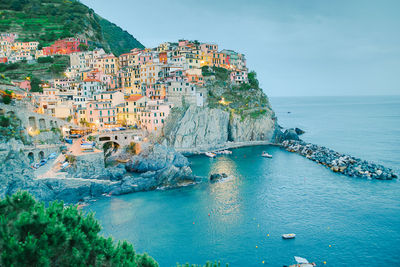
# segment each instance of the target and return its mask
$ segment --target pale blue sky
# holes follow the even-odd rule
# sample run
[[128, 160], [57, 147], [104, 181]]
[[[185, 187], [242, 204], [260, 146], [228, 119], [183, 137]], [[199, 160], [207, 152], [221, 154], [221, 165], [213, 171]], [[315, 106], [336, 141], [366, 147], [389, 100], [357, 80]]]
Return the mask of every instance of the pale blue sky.
[[154, 47], [165, 41], [175, 41], [181, 38], [203, 41], [215, 41], [222, 48], [232, 49], [246, 54], [248, 68], [257, 72], [262, 88], [270, 96], [363, 95], [377, 95], [400, 94], [400, 1], [394, 0], [261, 0], [152, 0], [82, 0], [80, 1], [94, 9], [97, 13], [128, 31], [147, 47]]

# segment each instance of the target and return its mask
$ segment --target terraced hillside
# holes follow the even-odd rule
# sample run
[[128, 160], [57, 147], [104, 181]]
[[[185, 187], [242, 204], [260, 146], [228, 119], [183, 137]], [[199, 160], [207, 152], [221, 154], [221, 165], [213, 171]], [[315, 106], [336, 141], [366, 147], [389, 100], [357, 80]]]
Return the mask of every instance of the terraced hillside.
[[126, 52], [134, 48], [143, 48], [143, 45], [130, 34], [119, 27], [96, 14], [92, 9], [75, 0], [0, 0], [0, 32], [15, 32], [19, 34], [21, 41], [38, 40], [41, 46], [46, 46], [58, 39], [68, 37], [78, 36], [90, 40], [92, 45], [101, 47], [117, 55]]

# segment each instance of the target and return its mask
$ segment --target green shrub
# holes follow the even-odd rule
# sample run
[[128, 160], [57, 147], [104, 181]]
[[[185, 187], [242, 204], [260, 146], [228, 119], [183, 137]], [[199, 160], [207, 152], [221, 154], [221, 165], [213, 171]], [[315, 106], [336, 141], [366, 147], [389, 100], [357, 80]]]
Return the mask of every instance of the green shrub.
[[10, 104], [11, 102], [11, 96], [9, 95], [3, 95], [2, 98], [3, 103], [6, 104]]
[[33, 197], [27, 192], [18, 192], [12, 196], [8, 196], [0, 202], [0, 249], [1, 255], [0, 266], [128, 266], [149, 267], [158, 266], [157, 262], [146, 254], [140, 255], [135, 253], [132, 245], [125, 241], [115, 244], [111, 238], [105, 238], [99, 234], [101, 227], [92, 213], [85, 215], [74, 206], [64, 206], [63, 202], [53, 201], [46, 207], [44, 203], [35, 201]]
[[54, 59], [53, 58], [48, 56], [49, 57], [39, 57], [37, 60], [38, 63], [53, 63], [54, 61]]
[[0, 119], [0, 126], [2, 127], [6, 127], [10, 126], [10, 119], [9, 117], [1, 116]]

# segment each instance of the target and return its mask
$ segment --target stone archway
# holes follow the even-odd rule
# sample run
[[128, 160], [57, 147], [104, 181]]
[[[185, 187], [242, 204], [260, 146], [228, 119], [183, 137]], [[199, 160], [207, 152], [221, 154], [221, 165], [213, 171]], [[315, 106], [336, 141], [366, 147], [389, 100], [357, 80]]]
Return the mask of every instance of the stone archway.
[[38, 155], [40, 160], [44, 159], [45, 155], [44, 157], [44, 152], [42, 151], [40, 151]]
[[34, 131], [37, 129], [36, 118], [33, 116], [32, 116], [28, 118], [29, 126]]
[[41, 118], [39, 120], [39, 129], [42, 130], [46, 129], [46, 124], [45, 119]]
[[30, 163], [33, 163], [35, 159], [34, 158], [34, 153], [33, 152], [29, 152], [28, 154], [28, 158]]
[[120, 147], [120, 144], [116, 142], [112, 141], [107, 141], [109, 142], [105, 142], [102, 147], [104, 152], [104, 155], [106, 158], [117, 152]]

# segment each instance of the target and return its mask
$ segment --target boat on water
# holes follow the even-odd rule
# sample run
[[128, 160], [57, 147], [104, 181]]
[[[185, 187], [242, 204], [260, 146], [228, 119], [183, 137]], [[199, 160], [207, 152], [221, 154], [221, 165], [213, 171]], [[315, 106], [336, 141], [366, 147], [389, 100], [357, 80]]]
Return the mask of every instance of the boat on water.
[[206, 152], [205, 155], [211, 158], [212, 158], [216, 157], [216, 154], [211, 152]]
[[273, 158], [271, 157], [273, 156], [268, 153], [264, 151], [262, 154], [262, 157]]
[[294, 255], [295, 261], [298, 263], [288, 266], [289, 267], [313, 267], [317, 265], [313, 262], [314, 263], [309, 263], [307, 259], [301, 257], [295, 256]]
[[296, 237], [296, 234], [292, 233], [288, 234], [283, 234], [282, 237], [284, 239], [292, 239]]
[[228, 150], [219, 150], [221, 151], [216, 151], [213, 153], [218, 154], [224, 154], [229, 155], [227, 154], [232, 154], [232, 151]]

